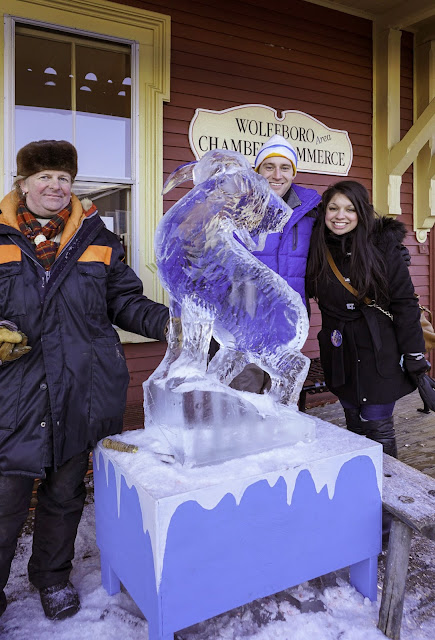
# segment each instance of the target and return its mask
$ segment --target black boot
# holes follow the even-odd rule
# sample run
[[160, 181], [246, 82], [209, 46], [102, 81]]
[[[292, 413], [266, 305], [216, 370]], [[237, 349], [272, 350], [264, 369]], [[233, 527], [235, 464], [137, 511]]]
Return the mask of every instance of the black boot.
[[366, 435], [363, 425], [363, 423], [360, 418], [360, 412], [358, 408], [345, 408], [344, 410], [347, 428], [350, 431], [359, 435]]
[[7, 607], [7, 600], [4, 592], [3, 589], [0, 593], [0, 618], [2, 615]]
[[52, 620], [61, 620], [75, 615], [80, 610], [80, 602], [78, 594], [74, 587], [69, 580], [58, 584], [40, 589], [40, 597], [42, 606], [46, 617]]
[[[384, 453], [396, 458], [397, 458], [397, 449], [394, 426], [394, 419], [393, 416], [382, 420], [364, 422], [366, 430], [367, 437], [382, 444]], [[382, 510], [382, 548], [384, 549], [388, 546], [389, 536], [393, 517], [384, 507]]]
[[397, 458], [397, 449], [394, 426], [394, 418], [392, 416], [388, 418], [380, 420], [370, 420], [363, 423], [367, 437], [383, 445], [383, 452], [391, 456]]

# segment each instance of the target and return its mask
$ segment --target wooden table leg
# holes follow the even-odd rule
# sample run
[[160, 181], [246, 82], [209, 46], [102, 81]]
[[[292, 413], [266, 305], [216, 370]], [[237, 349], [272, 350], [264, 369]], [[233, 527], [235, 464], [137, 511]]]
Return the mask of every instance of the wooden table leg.
[[400, 640], [400, 631], [402, 619], [407, 573], [408, 568], [410, 547], [413, 533], [412, 529], [398, 519], [394, 518], [392, 524], [386, 561], [385, 573], [379, 617], [378, 628], [389, 638], [396, 640]]

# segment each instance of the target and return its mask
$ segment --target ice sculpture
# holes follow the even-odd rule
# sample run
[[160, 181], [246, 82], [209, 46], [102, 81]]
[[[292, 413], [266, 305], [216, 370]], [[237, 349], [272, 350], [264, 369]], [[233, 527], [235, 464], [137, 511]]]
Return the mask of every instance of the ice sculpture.
[[[159, 276], [170, 297], [170, 322], [167, 353], [161, 364], [144, 384], [145, 426], [159, 452], [189, 466], [213, 463], [286, 444], [314, 439], [314, 420], [297, 411], [297, 400], [309, 367], [309, 360], [300, 351], [307, 337], [309, 324], [306, 309], [300, 296], [277, 274], [260, 262], [250, 251], [262, 249], [268, 232], [280, 232], [293, 212], [272, 190], [264, 178], [253, 171], [246, 159], [237, 152], [214, 150], [206, 153], [200, 161], [179, 168], [170, 175], [163, 188], [165, 193], [186, 180], [193, 179], [195, 187], [172, 206], [159, 223], [155, 237], [155, 249]], [[270, 374], [271, 391], [261, 395], [233, 390], [227, 385], [249, 363], [255, 363]], [[207, 367], [209, 346], [212, 334], [221, 348]]]

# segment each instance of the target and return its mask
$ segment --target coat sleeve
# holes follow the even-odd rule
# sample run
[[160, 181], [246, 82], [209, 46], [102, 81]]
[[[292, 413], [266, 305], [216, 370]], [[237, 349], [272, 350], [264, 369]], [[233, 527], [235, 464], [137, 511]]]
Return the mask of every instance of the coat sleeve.
[[152, 301], [143, 294], [143, 286], [141, 281], [134, 272], [124, 261], [124, 253], [121, 245], [117, 242], [112, 248], [112, 255], [107, 284], [107, 306], [109, 318], [111, 322], [122, 329], [165, 342], [165, 331], [169, 316], [169, 310], [165, 305]]
[[402, 256], [400, 244], [396, 243], [389, 247], [386, 257], [388, 275], [390, 299], [390, 310], [392, 314], [400, 353], [425, 353], [425, 348], [423, 334], [420, 321], [420, 309], [408, 268]]

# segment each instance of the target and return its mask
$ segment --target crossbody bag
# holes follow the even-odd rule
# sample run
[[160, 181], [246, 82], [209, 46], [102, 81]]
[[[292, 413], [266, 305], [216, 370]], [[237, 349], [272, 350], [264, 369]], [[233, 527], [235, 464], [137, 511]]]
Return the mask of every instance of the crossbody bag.
[[[432, 315], [430, 311], [419, 303], [420, 313], [420, 321], [423, 333], [425, 344], [426, 353], [435, 348], [435, 331], [432, 325]], [[347, 282], [339, 270], [328, 248], [327, 247], [326, 252], [328, 262], [334, 274], [342, 285], [356, 297], [358, 297], [358, 291]], [[388, 311], [378, 305], [367, 297], [363, 297], [363, 301], [366, 305], [377, 309], [393, 320], [393, 315]], [[429, 318], [425, 317], [427, 312]], [[416, 293], [415, 295], [418, 300], [418, 296]]]

